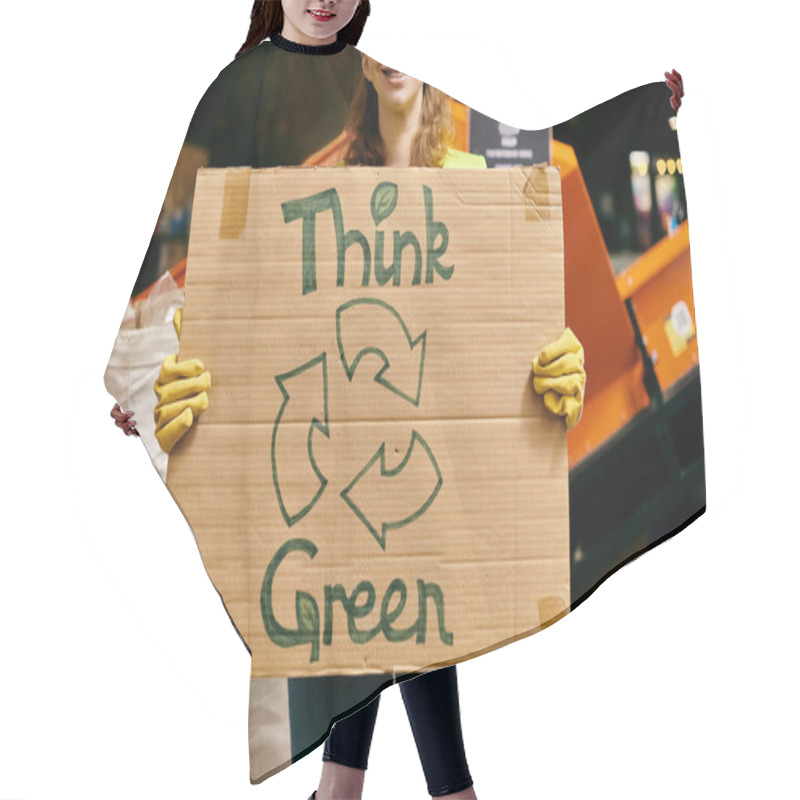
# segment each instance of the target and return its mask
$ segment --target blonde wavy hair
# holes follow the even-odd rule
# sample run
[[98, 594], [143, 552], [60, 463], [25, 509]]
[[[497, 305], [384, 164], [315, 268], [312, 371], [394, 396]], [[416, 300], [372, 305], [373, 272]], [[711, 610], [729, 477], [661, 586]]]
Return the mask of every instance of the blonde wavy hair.
[[[378, 95], [372, 83], [363, 75], [353, 98], [346, 130], [346, 138], [349, 143], [344, 160], [346, 165], [379, 166], [385, 165], [386, 156], [384, 144], [379, 129]], [[424, 84], [420, 124], [411, 146], [410, 166], [439, 167], [445, 157], [452, 134], [452, 121], [448, 96], [434, 87]]]

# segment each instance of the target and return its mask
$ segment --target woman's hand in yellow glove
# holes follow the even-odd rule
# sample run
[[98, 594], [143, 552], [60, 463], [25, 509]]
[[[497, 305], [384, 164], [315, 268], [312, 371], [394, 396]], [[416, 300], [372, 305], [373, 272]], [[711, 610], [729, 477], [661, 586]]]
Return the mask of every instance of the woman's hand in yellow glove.
[[[211, 384], [210, 373], [204, 370], [204, 365], [198, 358], [179, 362], [176, 354], [165, 357], [158, 379], [153, 387], [158, 399], [154, 413], [156, 427], [155, 436], [163, 452], [169, 453], [191, 427], [194, 421], [208, 406], [208, 397], [207, 392]], [[176, 333], [180, 337], [182, 318], [182, 308], [175, 312], [173, 323]]]
[[534, 376], [534, 390], [543, 397], [544, 404], [549, 411], [557, 415], [565, 417], [567, 430], [571, 430], [578, 422], [582, 413], [586, 374], [584, 367], [584, 348], [570, 328], [566, 328], [558, 340], [547, 345], [532, 361], [532, 369]]

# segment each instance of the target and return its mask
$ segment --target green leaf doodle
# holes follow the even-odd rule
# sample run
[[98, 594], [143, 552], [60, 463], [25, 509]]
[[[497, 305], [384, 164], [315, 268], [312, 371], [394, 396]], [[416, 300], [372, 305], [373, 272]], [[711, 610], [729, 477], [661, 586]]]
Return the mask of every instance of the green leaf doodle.
[[371, 210], [373, 219], [376, 227], [393, 212], [397, 204], [398, 198], [398, 189], [397, 184], [390, 182], [382, 182], [377, 186], [373, 192], [371, 200]]

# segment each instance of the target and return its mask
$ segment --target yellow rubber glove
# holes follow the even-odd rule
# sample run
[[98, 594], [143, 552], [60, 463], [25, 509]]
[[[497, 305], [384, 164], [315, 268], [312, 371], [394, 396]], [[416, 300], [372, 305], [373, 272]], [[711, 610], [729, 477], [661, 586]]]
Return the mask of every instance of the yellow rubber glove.
[[584, 367], [584, 348], [570, 328], [566, 328], [558, 340], [547, 345], [532, 361], [532, 369], [534, 376], [534, 390], [543, 397], [545, 407], [554, 414], [565, 417], [567, 430], [574, 428], [582, 415], [586, 373]]
[[[208, 406], [208, 397], [207, 392], [211, 384], [210, 373], [204, 370], [204, 365], [198, 358], [177, 362], [177, 355], [170, 355], [164, 359], [160, 373], [154, 387], [158, 400], [154, 412], [156, 426], [155, 435], [161, 449], [169, 454], [175, 446], [190, 428], [195, 418], [201, 414]], [[180, 338], [182, 320], [182, 309], [178, 308], [173, 318], [173, 327]]]

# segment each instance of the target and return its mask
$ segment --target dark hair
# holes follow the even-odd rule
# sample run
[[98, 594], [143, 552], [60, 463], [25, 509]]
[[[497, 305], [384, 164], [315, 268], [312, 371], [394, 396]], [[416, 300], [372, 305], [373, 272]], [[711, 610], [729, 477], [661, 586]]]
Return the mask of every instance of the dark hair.
[[[250, 28], [244, 43], [236, 54], [237, 58], [249, 50], [261, 43], [264, 39], [282, 31], [284, 22], [283, 10], [280, 0], [255, 0], [251, 13], [251, 21]], [[357, 45], [370, 12], [370, 0], [361, 0], [351, 21], [342, 29], [338, 32], [337, 40], [345, 39], [350, 45]]]

